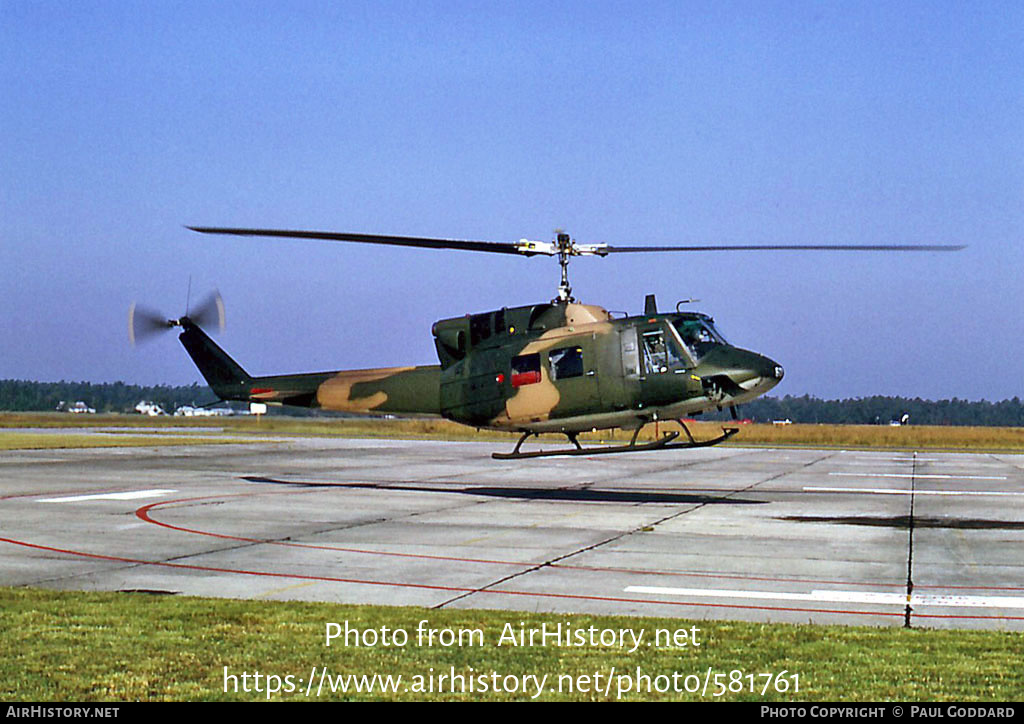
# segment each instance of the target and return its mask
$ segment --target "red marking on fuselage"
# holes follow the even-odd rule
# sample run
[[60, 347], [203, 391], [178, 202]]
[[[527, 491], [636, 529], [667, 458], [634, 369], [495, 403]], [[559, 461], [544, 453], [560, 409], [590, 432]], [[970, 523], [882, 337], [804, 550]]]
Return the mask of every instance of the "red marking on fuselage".
[[512, 386], [516, 388], [527, 385], [534, 384], [541, 382], [541, 373], [538, 371], [528, 371], [519, 373], [513, 372], [512, 378]]

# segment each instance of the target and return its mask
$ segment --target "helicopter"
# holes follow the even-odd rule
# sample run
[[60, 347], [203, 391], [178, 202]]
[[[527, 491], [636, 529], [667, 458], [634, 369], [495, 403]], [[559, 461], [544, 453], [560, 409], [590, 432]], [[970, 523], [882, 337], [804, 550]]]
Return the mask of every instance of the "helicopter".
[[[723, 427], [720, 436], [698, 442], [683, 420], [707, 411], [729, 408], [735, 420], [737, 407], [766, 393], [783, 379], [784, 368], [769, 357], [729, 344], [708, 314], [680, 309], [689, 299], [669, 311], [659, 310], [654, 295], [646, 295], [643, 315], [615, 316], [603, 307], [579, 302], [573, 297], [567, 268], [574, 257], [630, 253], [733, 251], [957, 251], [964, 246], [918, 245], [613, 246], [603, 243], [582, 244], [560, 229], [551, 242], [527, 240], [504, 242], [315, 231], [188, 226], [191, 231], [206, 234], [338, 241], [558, 258], [562, 275], [555, 298], [545, 302], [441, 319], [431, 326], [439, 364], [262, 376], [250, 375], [202, 330], [214, 322], [223, 328], [224, 306], [218, 294], [184, 316], [172, 320], [132, 305], [128, 328], [133, 341], [154, 331], [181, 328], [180, 341], [219, 400], [288, 405], [364, 415], [437, 416], [476, 428], [520, 433], [512, 452], [492, 452], [494, 459], [518, 459], [564, 455], [587, 455], [704, 447], [718, 444], [737, 434], [739, 427]], [[582, 447], [579, 433], [614, 428], [633, 432], [629, 444]], [[573, 447], [523, 452], [521, 448], [529, 438], [548, 433], [564, 434]], [[675, 421], [682, 427], [645, 444], [638, 442], [639, 433], [649, 422]]]

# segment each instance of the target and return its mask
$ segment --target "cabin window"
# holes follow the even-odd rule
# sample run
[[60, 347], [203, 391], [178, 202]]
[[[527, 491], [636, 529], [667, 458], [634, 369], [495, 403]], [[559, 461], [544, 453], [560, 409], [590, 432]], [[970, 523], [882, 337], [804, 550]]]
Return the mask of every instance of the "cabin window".
[[514, 388], [541, 382], [540, 357], [539, 353], [534, 353], [515, 357], [511, 360], [511, 381]]
[[582, 376], [584, 372], [582, 347], [571, 347], [552, 350], [548, 356], [552, 379], [556, 380]]

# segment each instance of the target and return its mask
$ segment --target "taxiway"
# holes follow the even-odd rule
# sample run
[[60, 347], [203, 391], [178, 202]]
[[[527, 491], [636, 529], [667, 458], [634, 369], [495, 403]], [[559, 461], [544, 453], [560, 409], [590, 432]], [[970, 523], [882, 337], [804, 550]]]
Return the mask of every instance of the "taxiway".
[[746, 448], [736, 447], [508, 462], [489, 458], [497, 443], [297, 438], [253, 444], [0, 452], [0, 584], [83, 590], [142, 590], [205, 596], [498, 609], [893, 626], [1024, 629], [1024, 455]]

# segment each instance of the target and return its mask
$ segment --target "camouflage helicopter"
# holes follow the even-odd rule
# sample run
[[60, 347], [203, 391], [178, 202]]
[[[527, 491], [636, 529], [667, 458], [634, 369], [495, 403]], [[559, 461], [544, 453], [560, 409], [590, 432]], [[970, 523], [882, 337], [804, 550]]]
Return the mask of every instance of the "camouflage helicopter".
[[[720, 443], [738, 432], [737, 427], [723, 427], [720, 436], [698, 442], [682, 420], [708, 410], [730, 408], [736, 419], [736, 406], [760, 396], [782, 381], [784, 369], [770, 358], [729, 344], [707, 314], [681, 310], [682, 301], [670, 312], [658, 310], [654, 295], [647, 295], [643, 315], [616, 317], [600, 306], [579, 303], [572, 295], [567, 269], [572, 257], [620, 253], [766, 250], [949, 251], [964, 247], [927, 245], [613, 246], [603, 243], [581, 244], [559, 230], [552, 242], [530, 241], [500, 242], [294, 230], [186, 227], [204, 234], [307, 239], [474, 251], [531, 256], [557, 256], [562, 274], [556, 297], [550, 301], [439, 320], [431, 327], [440, 364], [265, 376], [251, 376], [205, 333], [200, 325], [217, 320], [223, 325], [223, 304], [216, 295], [194, 313], [173, 320], [132, 306], [128, 328], [133, 338], [158, 329], [181, 328], [180, 340], [215, 394], [222, 400], [290, 405], [359, 414], [438, 416], [473, 427], [517, 432], [522, 435], [511, 452], [491, 454], [495, 459], [517, 459], [557, 455], [586, 455], [701, 447]], [[615, 428], [634, 431], [626, 445], [582, 447], [577, 438], [580, 432]], [[525, 440], [544, 433], [563, 433], [574, 447], [554, 450], [521, 452]], [[648, 443], [637, 443], [641, 428], [655, 421], [676, 421], [682, 427]], [[683, 431], [687, 440], [675, 441]]]

